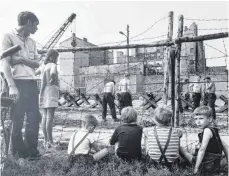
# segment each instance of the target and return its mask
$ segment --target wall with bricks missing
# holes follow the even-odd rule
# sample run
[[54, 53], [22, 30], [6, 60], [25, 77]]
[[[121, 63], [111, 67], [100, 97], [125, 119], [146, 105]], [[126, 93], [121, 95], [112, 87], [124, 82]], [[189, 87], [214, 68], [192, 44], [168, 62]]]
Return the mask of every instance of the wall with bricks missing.
[[[80, 79], [86, 84], [81, 86], [85, 88], [80, 91], [89, 94], [96, 94], [94, 93], [102, 94], [104, 85], [109, 79], [114, 79], [116, 82], [116, 91], [118, 87], [118, 84], [123, 77], [124, 79], [124, 74], [126, 71], [126, 64], [114, 64], [110, 65], [95, 66], [85, 67], [80, 67]], [[163, 85], [164, 75], [151, 75], [145, 76], [141, 73], [143, 73], [143, 65], [142, 61], [137, 63], [130, 63], [130, 75], [131, 73], [130, 80], [131, 84], [130, 88], [132, 93], [134, 94], [142, 92], [152, 92], [155, 94], [163, 94]], [[222, 75], [217, 75], [210, 73], [206, 75], [211, 77], [212, 81], [214, 81], [216, 86], [216, 93], [217, 97], [222, 94], [227, 96], [227, 89], [228, 91], [227, 82], [228, 76], [225, 72], [221, 71], [217, 73]], [[189, 92], [188, 89], [188, 85], [196, 81], [194, 75], [181, 76], [181, 81], [184, 81], [184, 79], [189, 79], [189, 84], [183, 85], [183, 93]], [[201, 82], [205, 82], [203, 81], [204, 75], [202, 75]], [[71, 71], [71, 68], [68, 69]]]
[[[94, 66], [88, 67], [81, 67], [80, 69], [80, 73], [81, 77], [85, 80], [85, 86], [86, 92], [87, 94], [102, 93], [103, 91], [104, 84], [110, 79], [114, 79], [116, 82], [116, 89], [118, 85], [118, 84], [123, 77], [124, 79], [124, 75], [126, 71], [126, 64], [113, 64], [111, 65]], [[130, 75], [131, 73], [130, 79], [131, 83], [130, 88], [133, 93], [137, 93], [137, 75], [142, 73], [143, 71], [143, 64], [141, 63], [130, 63]]]

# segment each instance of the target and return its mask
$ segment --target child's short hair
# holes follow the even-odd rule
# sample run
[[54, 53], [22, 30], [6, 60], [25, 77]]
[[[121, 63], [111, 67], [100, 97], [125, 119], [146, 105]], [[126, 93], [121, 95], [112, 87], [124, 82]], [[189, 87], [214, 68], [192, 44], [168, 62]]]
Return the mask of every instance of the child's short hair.
[[98, 124], [98, 122], [96, 118], [92, 115], [88, 115], [84, 116], [82, 120], [86, 125], [87, 126], [97, 126]]
[[159, 123], [167, 126], [170, 124], [171, 120], [173, 114], [171, 108], [169, 106], [165, 105], [160, 105], [162, 106], [157, 107], [154, 112], [154, 120]]
[[137, 121], [137, 112], [133, 107], [129, 106], [124, 108], [123, 108], [121, 112], [121, 119], [122, 119], [124, 123], [132, 123]]
[[207, 118], [213, 117], [212, 116], [212, 108], [208, 106], [199, 106], [201, 107], [197, 107], [194, 111], [193, 113], [194, 117], [196, 115], [203, 115], [207, 116]]
[[45, 65], [49, 63], [55, 63], [56, 64], [57, 63], [57, 59], [59, 55], [58, 51], [54, 49], [49, 49], [46, 54], [46, 56], [44, 60], [44, 63]]

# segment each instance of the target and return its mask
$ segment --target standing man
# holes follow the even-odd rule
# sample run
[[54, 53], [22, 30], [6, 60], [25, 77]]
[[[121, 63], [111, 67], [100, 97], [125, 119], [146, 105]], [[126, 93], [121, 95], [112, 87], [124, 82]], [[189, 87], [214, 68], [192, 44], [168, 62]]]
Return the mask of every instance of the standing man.
[[[13, 55], [9, 57], [4, 58], [2, 61], [3, 72], [9, 87], [9, 96], [14, 98], [18, 101], [12, 106], [12, 122], [13, 124], [11, 137], [12, 149], [12, 155], [18, 154], [20, 158], [32, 157], [32, 158], [40, 156], [40, 152], [37, 149], [38, 142], [39, 120], [38, 94], [37, 79], [35, 75], [35, 68], [39, 68], [38, 56], [37, 52], [36, 43], [33, 39], [30, 38], [30, 34], [35, 34], [38, 28], [39, 21], [37, 17], [34, 13], [27, 11], [22, 11], [18, 16], [18, 28], [15, 29], [10, 33], [5, 34], [1, 42], [3, 51], [15, 45], [21, 45], [22, 50]], [[22, 130], [25, 115], [26, 113], [25, 134], [23, 141]]]
[[130, 77], [129, 73], [126, 73], [125, 76], [126, 77], [122, 79], [119, 84], [118, 89], [120, 93], [119, 104], [120, 110], [120, 114], [121, 112], [121, 111], [124, 107], [131, 106], [132, 106], [132, 96], [130, 90], [130, 82], [129, 77]]
[[103, 95], [102, 106], [103, 106], [102, 111], [102, 118], [105, 123], [106, 119], [107, 109], [107, 104], [108, 104], [110, 109], [112, 118], [115, 122], [118, 121], [119, 121], [116, 116], [116, 112], [114, 100], [115, 98], [115, 82], [116, 81], [113, 80], [109, 81], [109, 82], [105, 84]]
[[[186, 80], [182, 80], [180, 81], [180, 85], [179, 89], [180, 87], [180, 92], [182, 96], [185, 94], [184, 90], [184, 86], [188, 84], [188, 79], [184, 79]], [[185, 108], [186, 110], [188, 105], [186, 104], [185, 104], [180, 100], [179, 105], [180, 111], [182, 114]], [[184, 104], [184, 108], [183, 105], [183, 103]], [[186, 89], [185, 91], [187, 91]]]
[[197, 109], [196, 108], [200, 106], [200, 103], [202, 91], [202, 86], [200, 82], [201, 77], [202, 76], [198, 75], [196, 77], [196, 82], [189, 85], [190, 92], [192, 93], [192, 97], [194, 106], [194, 109], [193, 110]]
[[213, 119], [216, 119], [215, 106], [216, 97], [215, 90], [216, 92], [215, 84], [216, 83], [212, 82], [210, 77], [206, 77], [205, 94], [205, 98], [208, 106], [212, 108], [212, 111]]

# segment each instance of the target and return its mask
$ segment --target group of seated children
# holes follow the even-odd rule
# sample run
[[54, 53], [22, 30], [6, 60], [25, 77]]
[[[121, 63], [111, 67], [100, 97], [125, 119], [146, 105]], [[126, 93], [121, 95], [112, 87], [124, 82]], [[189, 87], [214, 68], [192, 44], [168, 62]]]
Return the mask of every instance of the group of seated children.
[[[221, 140], [217, 129], [212, 120], [212, 112], [211, 108], [207, 106], [203, 106], [196, 108], [193, 114], [193, 117], [197, 126], [203, 130], [203, 132], [198, 134], [199, 140], [199, 148], [197, 146], [194, 154], [189, 153], [186, 149], [180, 146], [180, 139], [182, 136], [182, 131], [176, 128], [172, 128], [170, 122], [172, 115], [171, 109], [168, 106], [164, 105], [155, 109], [152, 116], [156, 126], [149, 127], [142, 129], [137, 123], [137, 111], [132, 107], [127, 107], [122, 110], [121, 117], [123, 124], [116, 128], [110, 140], [110, 145], [115, 145], [114, 150], [111, 146], [101, 149], [97, 143], [97, 137], [93, 132], [98, 123], [96, 119], [93, 115], [86, 115], [83, 119], [83, 128], [72, 135], [68, 147], [68, 154], [78, 158], [79, 155], [90, 157], [95, 160], [98, 160], [110, 153], [115, 153], [118, 157], [128, 161], [135, 159], [139, 160], [145, 158], [145, 161], [156, 166], [166, 166], [170, 168], [175, 165], [179, 166], [180, 160], [180, 156], [190, 164], [194, 166], [194, 174], [202, 170], [212, 171], [220, 167], [220, 162], [222, 158], [222, 150], [228, 158], [228, 151], [226, 146]], [[142, 152], [141, 142], [144, 142], [145, 152]]]

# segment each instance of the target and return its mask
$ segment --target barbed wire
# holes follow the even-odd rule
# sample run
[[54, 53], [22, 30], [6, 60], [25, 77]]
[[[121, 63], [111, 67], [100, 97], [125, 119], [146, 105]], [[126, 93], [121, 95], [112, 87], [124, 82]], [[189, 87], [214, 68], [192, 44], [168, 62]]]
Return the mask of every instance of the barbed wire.
[[228, 21], [229, 19], [196, 19], [188, 18], [184, 18], [184, 20], [198, 21]]
[[167, 16], [164, 17], [160, 19], [154, 23], [148, 28], [144, 31], [130, 38], [131, 39], [135, 38], [141, 35], [142, 35], [151, 29], [154, 25], [163, 20], [169, 17]]
[[222, 39], [225, 51], [225, 56], [229, 56], [227, 54], [227, 51], [225, 43], [223, 37]]
[[[169, 17], [167, 16], [164, 17], [155, 22], [148, 28], [144, 31], [132, 37], [130, 37], [130, 41], [131, 40], [146, 33], [147, 32], [156, 24], [161, 21]], [[126, 41], [126, 40], [122, 42], [121, 41], [119, 45], [124, 42]]]
[[[83, 72], [85, 73], [75, 74], [60, 74], [60, 76], [65, 76], [63, 77], [72, 76], [83, 76], [81, 75], [88, 76], [103, 76], [107, 74], [103, 72], [99, 73], [87, 73]], [[219, 73], [211, 73], [211, 72], [207, 74], [210, 76], [227, 76], [226, 72], [225, 74]], [[114, 76], [124, 75], [123, 74], [123, 72], [119, 71], [116, 73], [110, 73]], [[154, 76], [152, 75], [159, 77], [163, 77], [163, 74], [150, 74], [147, 76]], [[144, 75], [141, 73], [131, 73], [131, 75], [139, 76], [140, 75]], [[181, 74], [180, 76], [187, 76], [182, 74]], [[191, 75], [189, 76], [195, 76], [195, 74]], [[209, 68], [211, 68], [210, 66]]]
[[[152, 37], [139, 39], [133, 40], [131, 39], [129, 40], [133, 42], [134, 41], [140, 41], [154, 39], [160, 38], [166, 36], [167, 36], [167, 34], [163, 34], [158, 36]], [[127, 41], [125, 40], [121, 40], [123, 41], [111, 42], [105, 43], [97, 45], [98, 46], [100, 46], [110, 44], [115, 44], [119, 45]]]
[[228, 30], [229, 28], [203, 28], [201, 29], [201, 28], [197, 30]]
[[[227, 56], [223, 55], [225, 56], [221, 56], [209, 57], [205, 58], [206, 60], [209, 59], [213, 59], [222, 58], [229, 57]], [[183, 57], [183, 58], [179, 60], [191, 60], [187, 58], [187, 59], [184, 58], [186, 57], [190, 57], [190, 56], [194, 57], [194, 55], [184, 55], [186, 56], [182, 55], [179, 57]]]
[[216, 50], [217, 51], [218, 51], [226, 56], [227, 56], [227, 54], [216, 48], [210, 45], [205, 43], [205, 45]]
[[155, 39], [167, 36], [167, 34], [163, 34], [155, 37], [145, 38], [133, 40], [131, 41], [140, 41], [144, 40]]

